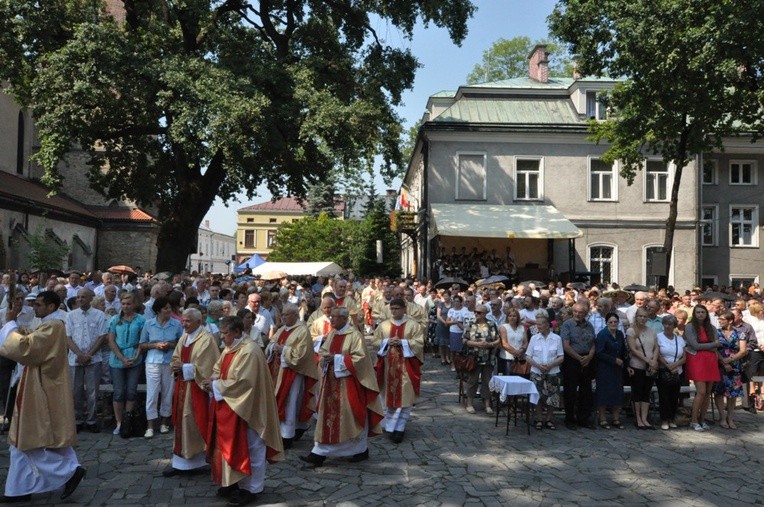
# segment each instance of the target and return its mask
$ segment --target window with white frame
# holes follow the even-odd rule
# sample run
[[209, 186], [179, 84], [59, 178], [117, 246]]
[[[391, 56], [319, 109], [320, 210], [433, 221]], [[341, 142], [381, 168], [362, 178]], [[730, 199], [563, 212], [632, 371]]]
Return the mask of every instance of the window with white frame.
[[718, 161], [711, 159], [703, 159], [702, 183], [705, 185], [714, 185], [718, 183]]
[[758, 206], [742, 205], [730, 205], [730, 214], [729, 218], [730, 224], [730, 246], [735, 247], [758, 247]]
[[701, 210], [701, 238], [702, 246], [718, 246], [718, 205], [711, 205], [709, 206], [703, 206]]
[[664, 202], [668, 201], [669, 189], [669, 166], [664, 161], [654, 160], [648, 160], [646, 163], [645, 178], [645, 201], [650, 202]]
[[277, 231], [275, 230], [268, 230], [267, 235], [267, 248], [274, 248], [275, 246], [275, 241], [277, 233]]
[[737, 289], [746, 290], [752, 285], [758, 281], [758, 275], [730, 274], [729, 276], [730, 282], [730, 286], [737, 290]]
[[757, 185], [757, 167], [755, 161], [747, 160], [731, 160], [729, 168], [729, 185]]
[[485, 200], [487, 187], [486, 184], [486, 155], [481, 153], [459, 153], [457, 158], [455, 194], [455, 199], [460, 200]]
[[515, 200], [539, 200], [543, 199], [543, 177], [542, 179], [543, 164], [541, 158], [528, 159], [524, 158], [517, 158], [515, 161]]
[[596, 91], [586, 91], [586, 117], [590, 119], [605, 120], [607, 116], [606, 107], [601, 98]]
[[597, 201], [609, 201], [618, 199], [615, 192], [616, 178], [614, 164], [609, 164], [599, 159], [592, 158], [589, 162], [590, 186], [589, 185], [590, 200]]
[[611, 283], [615, 277], [614, 276], [615, 260], [614, 262], [615, 248], [609, 245], [591, 245], [589, 248], [589, 270], [600, 274], [600, 282], [607, 284]]

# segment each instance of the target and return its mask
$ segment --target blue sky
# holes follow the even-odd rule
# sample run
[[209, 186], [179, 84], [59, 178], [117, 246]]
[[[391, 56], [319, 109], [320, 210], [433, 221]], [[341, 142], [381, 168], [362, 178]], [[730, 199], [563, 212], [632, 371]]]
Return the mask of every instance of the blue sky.
[[[546, 18], [551, 12], [556, 2], [552, 0], [475, 0], [478, 10], [468, 23], [469, 31], [460, 48], [452, 43], [446, 30], [431, 25], [426, 29], [421, 24], [416, 27], [413, 40], [409, 42], [403, 38], [398, 30], [384, 24], [375, 27], [379, 35], [393, 45], [410, 48], [422, 66], [417, 73], [413, 89], [403, 95], [403, 105], [397, 109], [407, 128], [421, 118], [429, 96], [441, 90], [455, 90], [463, 83], [475, 64], [481, 61], [483, 52], [497, 39], [527, 36], [533, 41], [548, 37]], [[272, 196], [263, 188], [259, 197], [249, 201], [243, 193], [238, 200], [231, 201], [226, 208], [218, 199], [205, 217], [214, 231], [233, 234], [236, 228], [236, 209], [267, 200]], [[378, 177], [377, 188], [385, 189], [384, 183]]]

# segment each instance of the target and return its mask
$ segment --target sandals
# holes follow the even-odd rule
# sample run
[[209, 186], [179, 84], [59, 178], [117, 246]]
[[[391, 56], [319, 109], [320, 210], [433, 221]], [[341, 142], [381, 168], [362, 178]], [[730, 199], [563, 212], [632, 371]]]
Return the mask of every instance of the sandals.
[[542, 421], [537, 421], [533, 423], [536, 430], [542, 430], [544, 426]]
[[600, 421], [599, 422], [599, 427], [603, 429], [610, 429], [611, 427], [606, 420], [602, 420]]
[[552, 421], [547, 421], [544, 423], [544, 427], [547, 429], [552, 430], [556, 430], [556, 428]]
[[614, 420], [612, 423], [612, 427], [616, 428], [617, 429], [624, 429], [624, 427], [620, 420]]

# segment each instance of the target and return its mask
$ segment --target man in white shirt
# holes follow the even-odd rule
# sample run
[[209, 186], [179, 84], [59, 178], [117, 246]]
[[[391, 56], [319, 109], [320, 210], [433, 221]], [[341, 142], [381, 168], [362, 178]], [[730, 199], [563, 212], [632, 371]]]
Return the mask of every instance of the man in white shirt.
[[104, 305], [106, 314], [112, 316], [118, 314], [121, 310], [121, 304], [117, 295], [117, 286], [109, 284], [104, 289]]
[[[77, 295], [78, 308], [66, 313], [66, 329], [68, 352], [68, 363], [70, 367], [73, 384], [73, 396], [75, 404], [75, 420], [77, 429], [81, 430], [83, 426], [91, 432], [96, 433], [100, 431], [96, 417], [96, 407], [101, 369], [102, 356], [101, 349], [108, 332], [108, 319], [104, 312], [90, 306], [94, 295], [92, 290], [85, 288], [80, 288]], [[84, 415], [82, 409], [83, 401], [85, 406]]]
[[67, 300], [73, 297], [77, 297], [80, 286], [80, 282], [81, 274], [76, 271], [72, 271], [69, 275], [68, 279], [69, 283], [65, 285], [67, 291], [66, 298]]
[[248, 296], [248, 304], [247, 308], [252, 312], [254, 317], [253, 332], [259, 332], [264, 343], [268, 343], [275, 330], [274, 324], [269, 312], [265, 311], [260, 311], [260, 305], [261, 297], [258, 293], [253, 293]]

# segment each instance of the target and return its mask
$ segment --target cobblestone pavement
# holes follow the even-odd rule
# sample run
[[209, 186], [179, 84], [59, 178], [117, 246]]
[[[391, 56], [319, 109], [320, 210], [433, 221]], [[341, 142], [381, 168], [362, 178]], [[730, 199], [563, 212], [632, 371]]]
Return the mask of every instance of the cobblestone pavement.
[[[404, 442], [396, 445], [381, 436], [370, 440], [371, 460], [356, 464], [329, 459], [321, 469], [305, 469], [298, 456], [309, 452], [311, 444], [305, 437], [288, 453], [286, 461], [268, 467], [265, 491], [259, 496], [256, 505], [364, 505], [582, 505], [603, 504], [634, 505], [760, 505], [764, 500], [764, 483], [760, 478], [764, 453], [764, 414], [754, 415], [741, 410], [737, 411], [738, 431], [726, 430], [717, 425], [707, 433], [695, 433], [684, 427], [669, 431], [635, 431], [632, 418], [624, 418], [626, 429], [566, 431], [558, 413], [556, 431], [532, 429], [528, 437], [524, 427], [511, 427], [509, 434], [482, 411], [470, 416], [457, 403], [458, 384], [452, 373], [429, 356], [423, 371], [422, 395], [413, 413]], [[89, 473], [69, 502], [87, 505], [170, 505], [193, 504], [224, 505], [207, 474], [186, 478], [163, 479], [160, 472], [169, 465], [172, 442], [171, 435], [157, 435], [153, 440], [137, 439], [124, 440], [105, 432], [97, 435], [81, 433], [77, 453]], [[32, 496], [35, 505], [57, 505], [58, 493]], [[8, 450], [0, 452], [0, 476], [4, 482], [8, 464]]]

